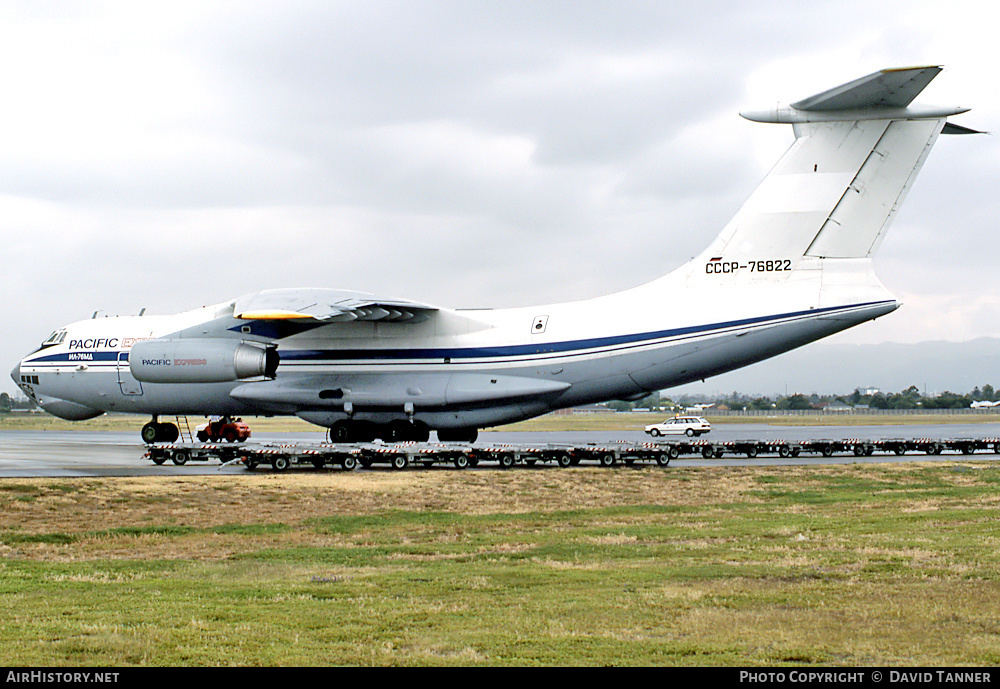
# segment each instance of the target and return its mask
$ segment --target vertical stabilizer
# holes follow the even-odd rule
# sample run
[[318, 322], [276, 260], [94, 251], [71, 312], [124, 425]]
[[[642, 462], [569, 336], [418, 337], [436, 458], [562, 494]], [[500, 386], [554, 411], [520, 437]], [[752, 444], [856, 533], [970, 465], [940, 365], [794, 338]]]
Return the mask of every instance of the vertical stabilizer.
[[[882, 120], [848, 123], [856, 127], [867, 126], [883, 132], [848, 185], [806, 251], [806, 255], [822, 258], [856, 258], [869, 257], [878, 247], [888, 226], [924, 162], [944, 124], [944, 119], [925, 120], [896, 120], [888, 122]], [[806, 127], [825, 127], [829, 125], [802, 125]]]
[[915, 107], [910, 103], [941, 70], [937, 66], [882, 71], [772, 111], [740, 113], [753, 121], [793, 124], [796, 140], [695, 266], [705, 265], [707, 274], [713, 274], [712, 263], [730, 267], [727, 272], [749, 274], [751, 267], [772, 267], [770, 276], [755, 274], [754, 281], [783, 279], [802, 262], [825, 258], [867, 259], [873, 254], [948, 118], [966, 109]]

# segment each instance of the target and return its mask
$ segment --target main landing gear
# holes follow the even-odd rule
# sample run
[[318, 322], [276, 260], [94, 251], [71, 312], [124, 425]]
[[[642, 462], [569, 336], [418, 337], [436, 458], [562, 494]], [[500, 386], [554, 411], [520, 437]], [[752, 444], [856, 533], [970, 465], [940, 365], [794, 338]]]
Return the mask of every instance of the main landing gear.
[[159, 423], [155, 415], [151, 422], [144, 425], [141, 430], [141, 436], [143, 441], [148, 444], [159, 442], [175, 442], [179, 436], [179, 428], [173, 423]]
[[[342, 420], [334, 424], [329, 430], [328, 435], [331, 443], [373, 442], [378, 437], [387, 442], [425, 442], [429, 440], [431, 429], [422, 421], [410, 421], [401, 419], [385, 424], [377, 424], [365, 421]], [[440, 442], [474, 442], [479, 434], [476, 428], [469, 429], [439, 429], [437, 432]]]

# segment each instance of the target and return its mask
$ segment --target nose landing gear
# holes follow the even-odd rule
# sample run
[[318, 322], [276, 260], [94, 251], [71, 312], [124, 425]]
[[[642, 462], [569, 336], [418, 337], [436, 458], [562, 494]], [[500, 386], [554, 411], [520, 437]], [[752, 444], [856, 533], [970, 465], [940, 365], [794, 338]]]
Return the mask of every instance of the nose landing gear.
[[175, 442], [179, 436], [179, 428], [173, 423], [159, 423], [155, 415], [152, 421], [144, 425], [141, 430], [141, 436], [143, 441], [148, 444], [152, 444], [158, 442]]

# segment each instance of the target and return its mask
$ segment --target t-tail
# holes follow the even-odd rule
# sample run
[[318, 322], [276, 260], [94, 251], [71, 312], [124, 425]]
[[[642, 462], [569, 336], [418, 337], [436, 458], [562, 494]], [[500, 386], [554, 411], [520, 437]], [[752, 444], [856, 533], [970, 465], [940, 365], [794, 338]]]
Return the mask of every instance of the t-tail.
[[709, 315], [721, 336], [698, 343], [696, 351], [675, 362], [676, 375], [665, 366], [653, 366], [642, 381], [646, 390], [666, 387], [714, 375], [762, 360], [893, 312], [900, 304], [873, 273], [872, 257], [940, 133], [976, 133], [946, 121], [966, 108], [912, 106], [912, 101], [942, 69], [932, 66], [881, 71], [771, 111], [740, 113], [750, 121], [791, 124], [796, 140], [733, 218], [703, 253], [666, 276], [635, 289], [627, 296], [678, 315], [686, 308]]
[[938, 66], [884, 70], [774, 110], [740, 113], [744, 118], [759, 122], [792, 124], [795, 137], [793, 144], [709, 248], [689, 266], [688, 280], [719, 285], [728, 279], [730, 286], [788, 282], [822, 270], [821, 282], [828, 292], [819, 296], [819, 305], [852, 300], [845, 291], [858, 290], [855, 300], [879, 288], [888, 296], [871, 271], [870, 260], [940, 133], [977, 133], [947, 122], [947, 117], [966, 112], [968, 108], [912, 106], [912, 101], [942, 69]]

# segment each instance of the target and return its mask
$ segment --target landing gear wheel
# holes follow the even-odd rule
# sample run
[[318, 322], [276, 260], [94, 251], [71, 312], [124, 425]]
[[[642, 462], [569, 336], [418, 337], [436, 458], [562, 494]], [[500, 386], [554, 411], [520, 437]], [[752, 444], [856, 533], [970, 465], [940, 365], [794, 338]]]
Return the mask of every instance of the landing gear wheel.
[[149, 422], [142, 427], [141, 432], [141, 436], [143, 441], [148, 444], [152, 444], [158, 441], [160, 435], [159, 428], [159, 424], [153, 422]]
[[351, 442], [352, 433], [351, 432], [351, 423], [347, 421], [339, 421], [329, 429], [328, 434], [329, 441], [332, 443], [344, 443]]
[[441, 442], [462, 442], [475, 443], [478, 437], [478, 429], [473, 428], [453, 429], [437, 429], [438, 440]]
[[388, 443], [397, 443], [409, 440], [410, 432], [410, 424], [405, 421], [393, 421], [388, 424], [381, 430], [380, 434], [383, 440]]
[[148, 444], [152, 444], [158, 442], [175, 442], [179, 436], [179, 429], [175, 424], [169, 423], [160, 423], [152, 421], [143, 426], [140, 433], [143, 441]]
[[160, 424], [160, 428], [162, 435], [162, 439], [166, 442], [176, 442], [180, 434], [177, 426], [172, 423]]

